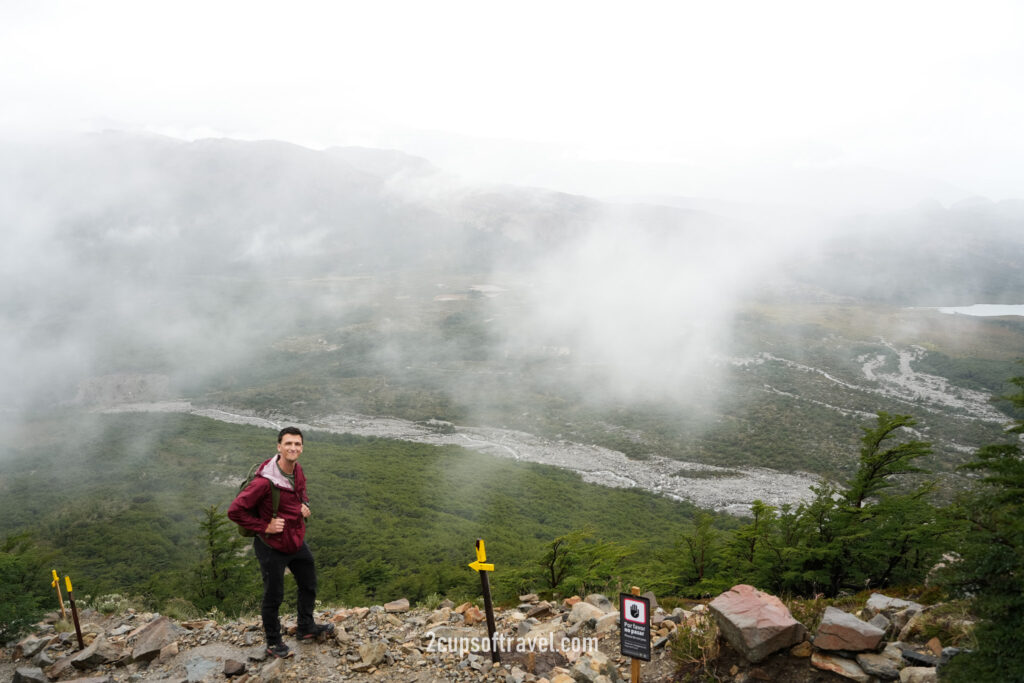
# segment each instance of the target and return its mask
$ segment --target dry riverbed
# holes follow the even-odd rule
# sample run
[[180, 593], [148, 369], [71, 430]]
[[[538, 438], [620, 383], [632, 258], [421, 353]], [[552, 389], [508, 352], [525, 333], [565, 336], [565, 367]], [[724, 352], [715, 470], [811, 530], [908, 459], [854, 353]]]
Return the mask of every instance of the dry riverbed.
[[637, 487], [706, 508], [742, 515], [747, 513], [752, 502], [758, 499], [775, 506], [809, 500], [813, 496], [809, 488], [819, 480], [810, 473], [788, 473], [762, 468], [724, 468], [654, 456], [642, 461], [628, 459], [623, 453], [605, 448], [570, 441], [549, 439], [524, 432], [499, 428], [459, 426], [446, 423], [426, 424], [393, 418], [341, 413], [317, 420], [309, 425], [281, 417], [273, 421], [233, 409], [196, 408], [186, 401], [163, 402], [126, 404], [105, 408], [103, 412], [183, 412], [237, 424], [247, 424], [274, 429], [290, 424], [313, 430], [397, 439], [421, 443], [458, 445], [495, 456], [556, 466], [578, 472], [585, 481], [611, 487]]

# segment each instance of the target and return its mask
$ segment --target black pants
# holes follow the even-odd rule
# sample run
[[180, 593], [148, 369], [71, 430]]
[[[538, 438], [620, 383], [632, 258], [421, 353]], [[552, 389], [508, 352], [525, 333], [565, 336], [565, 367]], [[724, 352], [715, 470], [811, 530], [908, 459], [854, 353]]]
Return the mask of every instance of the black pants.
[[261, 615], [267, 643], [273, 645], [281, 642], [282, 638], [279, 616], [279, 609], [284, 597], [284, 574], [286, 568], [290, 570], [297, 584], [297, 618], [299, 631], [311, 631], [314, 625], [313, 614], [317, 589], [317, 581], [313, 555], [305, 542], [295, 554], [286, 554], [269, 547], [257, 536], [254, 540], [254, 550], [260, 566], [264, 589], [261, 607]]

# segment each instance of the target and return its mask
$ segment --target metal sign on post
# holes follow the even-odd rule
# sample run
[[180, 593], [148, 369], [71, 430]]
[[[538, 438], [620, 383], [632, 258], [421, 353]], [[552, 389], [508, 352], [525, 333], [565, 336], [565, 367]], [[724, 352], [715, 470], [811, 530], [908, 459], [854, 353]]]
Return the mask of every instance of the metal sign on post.
[[620, 594], [620, 651], [623, 656], [632, 658], [631, 679], [633, 683], [637, 683], [639, 679], [640, 660], [651, 661], [650, 626], [650, 600], [640, 596], [638, 587], [632, 587], [632, 594]]
[[496, 629], [488, 577], [488, 572], [494, 571], [494, 565], [486, 562], [486, 553], [483, 539], [476, 539], [476, 560], [468, 565], [480, 574], [490, 646], [492, 662], [501, 663], [495, 640]]

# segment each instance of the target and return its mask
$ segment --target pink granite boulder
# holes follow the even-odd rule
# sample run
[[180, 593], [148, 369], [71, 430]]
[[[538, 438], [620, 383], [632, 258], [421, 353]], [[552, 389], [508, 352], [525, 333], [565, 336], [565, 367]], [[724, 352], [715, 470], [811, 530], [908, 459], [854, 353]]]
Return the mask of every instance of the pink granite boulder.
[[803, 641], [806, 635], [806, 628], [793, 618], [788, 609], [778, 598], [762, 592], [749, 585], [737, 585], [714, 599], [709, 606], [723, 635], [733, 647], [752, 663], [758, 663], [773, 653]]

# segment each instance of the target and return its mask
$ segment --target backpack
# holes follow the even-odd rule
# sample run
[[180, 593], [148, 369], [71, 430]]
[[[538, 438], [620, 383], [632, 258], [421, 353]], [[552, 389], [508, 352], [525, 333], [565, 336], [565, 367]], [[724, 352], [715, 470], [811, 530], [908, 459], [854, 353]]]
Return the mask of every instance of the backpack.
[[[258, 462], [251, 467], [242, 483], [241, 483], [235, 496], [239, 494], [253, 481], [263, 462]], [[271, 482], [272, 512], [272, 516], [276, 517], [279, 506], [280, 498], [280, 491], [277, 486]], [[257, 535], [255, 532], [239, 525], [238, 530], [239, 534], [244, 537], [253, 537]]]

